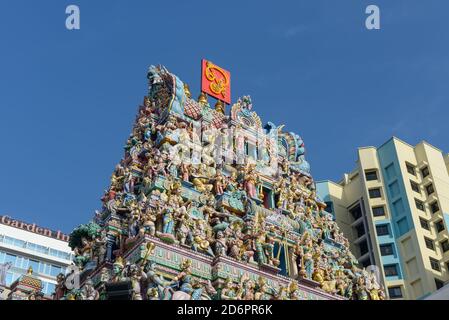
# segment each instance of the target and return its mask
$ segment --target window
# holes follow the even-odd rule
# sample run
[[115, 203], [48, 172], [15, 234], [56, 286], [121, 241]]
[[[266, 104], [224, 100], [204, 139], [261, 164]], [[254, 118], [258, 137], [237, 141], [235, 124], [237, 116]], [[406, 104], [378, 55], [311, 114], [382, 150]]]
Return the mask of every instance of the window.
[[372, 198], [381, 198], [381, 193], [380, 188], [375, 188], [373, 189], [369, 189], [369, 197]]
[[13, 266], [14, 265], [17, 257], [18, 256], [7, 253], [5, 259], [5, 263], [6, 263], [10, 262]]
[[18, 268], [22, 268], [23, 260], [24, 260], [23, 257], [17, 256], [15, 261], [14, 266]]
[[372, 265], [372, 263], [370, 259], [371, 258], [367, 258], [367, 259], [362, 260], [364, 261], [359, 261], [359, 262], [362, 266], [362, 267], [366, 268], [371, 265]]
[[387, 224], [383, 224], [385, 225], [377, 225], [376, 228], [377, 235], [380, 236], [389, 235], [389, 229]]
[[[49, 252], [50, 255], [64, 259], [69, 260], [70, 260], [70, 254], [68, 253], [53, 249], [50, 249]], [[272, 196], [270, 195], [267, 197], [269, 198]], [[264, 197], [264, 201], [265, 203], [265, 199]]]
[[426, 220], [422, 218], [420, 218], [420, 223], [422, 228], [426, 230], [430, 231], [430, 229], [429, 222]]
[[412, 190], [418, 193], [420, 193], [420, 189], [418, 184], [415, 182], [411, 180], [410, 181], [410, 182]]
[[29, 262], [28, 267], [31, 267], [33, 269], [33, 273], [34, 273], [38, 272], [39, 268], [39, 262], [35, 260], [31, 260], [30, 258]]
[[377, 217], [381, 216], [385, 216], [385, 210], [384, 206], [380, 206], [378, 207], [374, 207], [372, 208], [373, 214], [373, 216]]
[[329, 213], [333, 214], [333, 203], [329, 201], [330, 202], [325, 202], [326, 206], [325, 211]]
[[376, 171], [372, 170], [371, 171], [367, 171], [365, 172], [365, 176], [367, 181], [378, 180], [377, 173]]
[[417, 199], [415, 199], [415, 202], [416, 208], [422, 211], [425, 211], [424, 203], [421, 201]]
[[440, 266], [439, 261], [433, 258], [429, 258], [432, 269], [436, 271], [440, 271], [441, 270]]
[[33, 251], [37, 251], [36, 246], [36, 244], [28, 242], [26, 245], [26, 248], [29, 249]]
[[444, 253], [448, 251], [449, 251], [449, 241], [447, 240], [443, 240], [445, 241], [441, 242], [441, 246], [442, 250]]
[[406, 163], [407, 172], [415, 176], [416, 175], [415, 168], [414, 166], [408, 163]]
[[445, 230], [444, 224], [442, 220], [437, 221], [439, 222], [435, 222], [435, 226], [438, 233], [443, 232], [441, 231]]
[[366, 240], [363, 241], [359, 243], [360, 253], [362, 255], [366, 254], [369, 250], [368, 249], [368, 245]]
[[365, 224], [361, 223], [356, 226], [355, 225], [356, 232], [357, 230], [357, 235], [358, 237], [362, 237], [365, 233], [365, 230], [364, 225]]
[[393, 246], [392, 244], [382, 244], [384, 245], [380, 245], [380, 251], [382, 256], [386, 256], [395, 254], [394, 253]]
[[357, 206], [351, 209], [350, 208], [350, 212], [351, 214], [354, 219], [355, 220], [359, 219], [362, 215], [361, 207], [358, 204]]
[[426, 189], [427, 195], [429, 196], [434, 193], [435, 189], [434, 191], [434, 187], [432, 183], [430, 184], [425, 187]]
[[430, 239], [426, 237], [424, 237], [425, 243], [427, 248], [431, 250], [435, 251], [435, 246], [433, 240]]
[[384, 266], [384, 270], [385, 274], [387, 277], [392, 276], [397, 276], [398, 274], [397, 265], [395, 264], [391, 265], [388, 265]]
[[430, 173], [429, 174], [429, 170], [428, 167], [423, 167], [425, 168], [421, 169], [421, 173], [423, 178], [427, 177]]
[[51, 269], [50, 275], [54, 276], [56, 277], [59, 273], [63, 272], [62, 271], [61, 267], [53, 265], [52, 264]]
[[13, 238], [9, 237], [10, 236], [5, 236], [3, 240], [4, 243], [7, 244], [14, 245], [14, 242]]
[[432, 213], [435, 213], [439, 211], [439, 206], [437, 201], [434, 201], [434, 202], [430, 204], [430, 207], [432, 211]]
[[443, 287], [444, 286], [444, 282], [438, 279], [435, 279], [435, 283], [436, 287], [437, 290]]
[[13, 281], [14, 283], [14, 274], [10, 272], [7, 272], [6, 275], [5, 282], [7, 286], [10, 286]]
[[397, 286], [393, 287], [389, 287], [388, 289], [389, 297], [393, 299], [397, 298], [401, 298], [403, 297], [401, 288], [400, 286]]
[[13, 244], [18, 247], [24, 248], [26, 244], [26, 242], [22, 240], [16, 239], [14, 239]]
[[46, 294], [50, 296], [55, 292], [55, 284], [51, 283], [47, 283], [46, 290]]

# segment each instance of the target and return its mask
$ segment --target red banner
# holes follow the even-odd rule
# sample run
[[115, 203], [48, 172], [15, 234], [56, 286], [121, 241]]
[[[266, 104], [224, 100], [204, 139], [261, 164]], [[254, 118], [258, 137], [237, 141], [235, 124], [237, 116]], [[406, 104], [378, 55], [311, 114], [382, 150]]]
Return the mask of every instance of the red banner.
[[230, 72], [218, 66], [207, 60], [203, 59], [202, 64], [201, 91], [213, 97], [226, 103], [226, 104], [230, 104], [231, 100], [230, 81]]

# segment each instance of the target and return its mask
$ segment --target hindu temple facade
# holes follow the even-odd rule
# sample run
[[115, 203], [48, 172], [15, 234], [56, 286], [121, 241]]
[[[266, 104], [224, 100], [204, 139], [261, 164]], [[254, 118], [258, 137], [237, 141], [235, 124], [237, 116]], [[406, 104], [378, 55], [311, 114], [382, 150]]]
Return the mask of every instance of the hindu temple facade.
[[102, 208], [89, 223], [80, 226], [72, 232], [69, 243], [76, 255], [75, 263], [79, 271], [79, 287], [67, 287], [67, 276], [60, 275], [55, 299], [73, 299], [198, 300], [202, 299], [253, 300], [384, 299], [384, 293], [374, 274], [359, 268], [356, 260], [349, 250], [348, 242], [339, 229], [332, 215], [325, 211], [326, 205], [316, 196], [315, 186], [305, 154], [304, 144], [300, 136], [270, 122], [264, 125], [252, 106], [251, 97], [245, 96], [234, 103], [227, 115], [224, 103], [218, 100], [213, 109], [209, 104], [207, 96], [202, 92], [197, 100], [192, 99], [188, 86], [162, 66], [151, 66], [148, 73], [149, 89], [126, 144], [124, 155], [112, 174], [109, 187], [102, 198]]

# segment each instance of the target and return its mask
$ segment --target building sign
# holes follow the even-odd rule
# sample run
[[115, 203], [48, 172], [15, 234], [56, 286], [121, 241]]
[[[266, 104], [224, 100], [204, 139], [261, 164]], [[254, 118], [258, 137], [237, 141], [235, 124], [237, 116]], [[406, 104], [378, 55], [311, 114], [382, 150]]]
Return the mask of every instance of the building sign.
[[218, 66], [207, 60], [203, 59], [202, 64], [201, 91], [213, 97], [226, 103], [226, 104], [230, 104], [231, 100], [230, 81], [230, 72]]
[[37, 234], [53, 238], [59, 240], [68, 242], [69, 236], [65, 234], [60, 231], [55, 231], [45, 228], [38, 226], [35, 224], [30, 224], [17, 220], [13, 219], [8, 216], [0, 216], [0, 223], [4, 225], [20, 229]]

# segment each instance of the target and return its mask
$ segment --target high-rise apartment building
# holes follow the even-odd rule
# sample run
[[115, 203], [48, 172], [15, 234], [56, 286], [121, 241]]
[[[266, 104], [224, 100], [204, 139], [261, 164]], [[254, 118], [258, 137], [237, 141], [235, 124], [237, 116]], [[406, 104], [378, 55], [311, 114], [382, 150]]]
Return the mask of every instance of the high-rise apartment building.
[[380, 270], [380, 275], [390, 299], [422, 299], [441, 288], [449, 279], [449, 155], [424, 141], [414, 146], [393, 137], [379, 147], [364, 147], [358, 149], [358, 159], [354, 170], [337, 183], [329, 181], [317, 182], [317, 193], [328, 205], [328, 211], [332, 212], [344, 233], [350, 240], [353, 252], [363, 266], [377, 265]]

